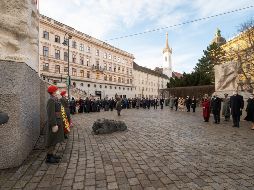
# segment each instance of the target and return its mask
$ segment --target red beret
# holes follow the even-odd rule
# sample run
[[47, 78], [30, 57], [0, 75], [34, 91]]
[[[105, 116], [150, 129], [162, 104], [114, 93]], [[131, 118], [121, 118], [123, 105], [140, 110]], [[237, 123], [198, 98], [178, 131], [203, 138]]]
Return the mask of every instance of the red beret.
[[52, 85], [48, 87], [48, 93], [53, 93], [57, 91], [58, 89], [58, 87], [53, 85]]
[[66, 91], [63, 91], [60, 93], [62, 97], [63, 96], [66, 94]]

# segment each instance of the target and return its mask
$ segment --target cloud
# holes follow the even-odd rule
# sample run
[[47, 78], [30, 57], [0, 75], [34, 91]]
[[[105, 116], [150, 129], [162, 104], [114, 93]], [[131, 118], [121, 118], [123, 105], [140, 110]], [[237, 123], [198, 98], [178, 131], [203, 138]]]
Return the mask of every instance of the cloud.
[[233, 0], [214, 0], [210, 1], [202, 0], [197, 0], [193, 1], [192, 7], [197, 10], [197, 13], [202, 17], [210, 16], [216, 14], [221, 13], [232, 10], [246, 7], [250, 5], [253, 5], [253, 1], [251, 0], [231, 1]]
[[175, 17], [173, 11], [180, 4], [181, 0], [177, 0], [173, 3], [166, 0], [127, 0], [129, 1], [121, 0], [97, 0], [99, 1], [89, 0], [84, 1], [78, 0], [42, 0], [40, 7], [41, 13], [54, 18], [81, 31], [101, 39], [105, 38], [108, 35], [112, 32], [124, 33], [126, 30], [130, 30], [133, 27], [138, 25], [142, 22], [154, 22], [154, 26], [164, 26], [170, 23], [174, 23], [179, 20], [181, 14], [177, 13]]
[[200, 57], [195, 54], [191, 53], [186, 53], [182, 54], [178, 54], [177, 56], [173, 57], [172, 61], [173, 63], [173, 69], [174, 71], [183, 72], [181, 73], [186, 72], [191, 72], [195, 66], [196, 62], [194, 61], [200, 59], [198, 58]]
[[[165, 0], [77, 0], [42, 0], [40, 3], [40, 9], [41, 13], [68, 25], [76, 29], [99, 39], [103, 40], [145, 31], [157, 28], [164, 27], [203, 17], [209, 16], [231, 10], [244, 7], [251, 5], [253, 0], [243, 0], [239, 1], [225, 0], [196, 0], [192, 1], [186, 0], [175, 0], [173, 1]], [[204, 21], [186, 25], [184, 27], [170, 28], [167, 31], [171, 30], [170, 35], [170, 43], [173, 47], [173, 56], [172, 58], [174, 70], [179, 71], [191, 71], [202, 53], [202, 49], [209, 40], [213, 38], [213, 34], [208, 40], [207, 36], [214, 33], [216, 26], [214, 28], [209, 28], [211, 25], [211, 20]], [[137, 63], [143, 66], [153, 68], [162, 64], [162, 50], [165, 43], [164, 30], [157, 33], [152, 33], [142, 36], [138, 36], [117, 41], [108, 41], [112, 44], [116, 44], [120, 49], [128, 49], [136, 58]], [[213, 19], [213, 22], [219, 23], [223, 16], [217, 19]], [[200, 49], [195, 49], [196, 45]], [[227, 35], [232, 34], [228, 32]]]

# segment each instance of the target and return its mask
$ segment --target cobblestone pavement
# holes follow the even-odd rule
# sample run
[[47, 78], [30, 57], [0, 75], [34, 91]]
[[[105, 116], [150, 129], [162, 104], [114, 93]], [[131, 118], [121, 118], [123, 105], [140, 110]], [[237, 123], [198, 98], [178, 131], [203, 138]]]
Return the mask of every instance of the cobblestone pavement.
[[[219, 125], [204, 123], [200, 113], [173, 112], [168, 109], [162, 110], [123, 110], [122, 117], [117, 117], [115, 112], [106, 112], [75, 115], [73, 119], [75, 126], [70, 135], [68, 142], [58, 147], [58, 153], [63, 155], [62, 163], [55, 165], [45, 165], [45, 151], [39, 150], [34, 150], [26, 161], [18, 168], [0, 171], [0, 189], [9, 189], [13, 188], [20, 189], [103, 189], [148, 189], [201, 189], [205, 190], [216, 189], [242, 190], [247, 189], [254, 189], [254, 131], [250, 130], [249, 124], [243, 121], [240, 129], [231, 127], [232, 123], [223, 122]], [[121, 119], [125, 121], [129, 130], [106, 135], [93, 135], [91, 128], [94, 121], [99, 118]]]

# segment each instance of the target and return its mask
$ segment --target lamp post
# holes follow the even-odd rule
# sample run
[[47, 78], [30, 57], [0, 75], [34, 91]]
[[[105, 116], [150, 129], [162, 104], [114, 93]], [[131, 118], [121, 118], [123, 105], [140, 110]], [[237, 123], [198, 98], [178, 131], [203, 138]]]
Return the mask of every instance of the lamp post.
[[67, 44], [68, 48], [68, 69], [67, 84], [68, 98], [69, 101], [70, 99], [70, 85], [71, 81], [70, 74], [70, 68], [69, 53], [70, 55], [69, 50], [69, 40], [73, 37], [67, 33], [65, 33], [64, 38], [64, 42], [62, 43], [65, 47]]

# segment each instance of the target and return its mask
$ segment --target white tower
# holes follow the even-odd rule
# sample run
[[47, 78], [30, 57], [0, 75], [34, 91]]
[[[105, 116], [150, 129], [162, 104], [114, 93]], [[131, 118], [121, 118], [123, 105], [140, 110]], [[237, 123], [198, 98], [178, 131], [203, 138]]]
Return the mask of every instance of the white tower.
[[168, 33], [166, 33], [166, 46], [163, 50], [163, 74], [167, 75], [170, 79], [172, 76], [172, 65], [171, 58], [172, 52], [172, 48], [169, 47], [168, 42]]

